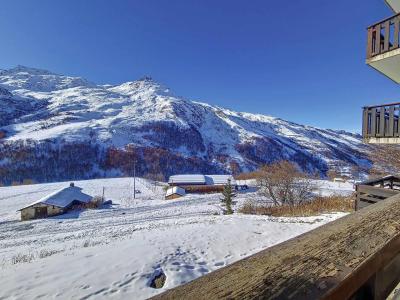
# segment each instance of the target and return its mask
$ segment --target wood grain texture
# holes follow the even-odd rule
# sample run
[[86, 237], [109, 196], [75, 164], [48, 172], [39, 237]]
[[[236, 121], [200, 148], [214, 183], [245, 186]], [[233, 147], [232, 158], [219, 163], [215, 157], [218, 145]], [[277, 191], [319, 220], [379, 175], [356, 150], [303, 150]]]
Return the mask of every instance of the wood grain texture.
[[286, 242], [270, 248], [181, 286], [154, 297], [154, 299], [317, 299], [322, 298], [343, 299], [351, 295], [400, 253], [400, 195], [397, 195], [318, 228]]

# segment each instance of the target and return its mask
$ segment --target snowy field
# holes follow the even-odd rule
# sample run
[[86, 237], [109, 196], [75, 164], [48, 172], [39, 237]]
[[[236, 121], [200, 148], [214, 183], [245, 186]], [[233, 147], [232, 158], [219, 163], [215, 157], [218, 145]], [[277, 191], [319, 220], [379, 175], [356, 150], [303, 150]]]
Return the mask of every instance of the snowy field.
[[[163, 188], [143, 179], [137, 179], [136, 188], [142, 192], [133, 200], [133, 178], [116, 178], [74, 182], [77, 186], [82, 187], [84, 192], [94, 196], [101, 195], [104, 186], [106, 198], [113, 200], [113, 205], [103, 209], [79, 211], [47, 219], [20, 222], [17, 210], [61, 188], [68, 186], [68, 182], [0, 188], [0, 299], [144, 299], [208, 273], [264, 249], [315, 228], [344, 215], [340, 213], [304, 218], [280, 218], [236, 214], [228, 216], [223, 215], [219, 195], [190, 195], [174, 200], [163, 200], [164, 192]], [[353, 190], [352, 184], [318, 181], [321, 195], [340, 194], [350, 194]], [[154, 289], [149, 286], [150, 279], [161, 269], [168, 277], [163, 289]], [[246, 200], [259, 198], [254, 188], [240, 194], [235, 199], [237, 209]]]

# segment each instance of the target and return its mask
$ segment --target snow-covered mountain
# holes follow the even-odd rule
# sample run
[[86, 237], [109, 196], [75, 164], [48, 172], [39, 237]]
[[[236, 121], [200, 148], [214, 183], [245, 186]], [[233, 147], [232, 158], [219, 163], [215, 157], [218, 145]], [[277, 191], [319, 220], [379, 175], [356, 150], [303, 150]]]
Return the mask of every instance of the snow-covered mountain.
[[[48, 71], [20, 66], [7, 70], [0, 70], [0, 170], [0, 175], [10, 180], [20, 180], [28, 177], [48, 180], [75, 177], [103, 176], [110, 173], [129, 172], [132, 158], [137, 157], [139, 172], [169, 174], [178, 172], [211, 170], [215, 172], [225, 172], [251, 170], [261, 164], [283, 159], [294, 161], [305, 170], [325, 174], [330, 167], [347, 168], [356, 165], [368, 168], [369, 162], [366, 155], [367, 147], [361, 143], [361, 136], [342, 131], [328, 130], [297, 124], [269, 116], [232, 111], [228, 109], [188, 100], [173, 94], [170, 89], [149, 78], [145, 78], [115, 86], [107, 85], [97, 85], [81, 78], [54, 74]], [[48, 165], [46, 175], [38, 175], [38, 169]], [[12, 163], [22, 165], [16, 170]], [[19, 175], [15, 177], [12, 172]]]

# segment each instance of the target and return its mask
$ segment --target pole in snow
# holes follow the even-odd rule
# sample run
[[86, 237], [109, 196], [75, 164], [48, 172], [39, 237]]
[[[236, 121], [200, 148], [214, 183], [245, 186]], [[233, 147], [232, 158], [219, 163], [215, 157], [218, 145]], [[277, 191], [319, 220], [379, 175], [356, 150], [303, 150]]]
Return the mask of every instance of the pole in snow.
[[134, 170], [133, 169], [134, 173], [134, 200], [136, 197], [136, 162], [134, 158], [133, 164]]

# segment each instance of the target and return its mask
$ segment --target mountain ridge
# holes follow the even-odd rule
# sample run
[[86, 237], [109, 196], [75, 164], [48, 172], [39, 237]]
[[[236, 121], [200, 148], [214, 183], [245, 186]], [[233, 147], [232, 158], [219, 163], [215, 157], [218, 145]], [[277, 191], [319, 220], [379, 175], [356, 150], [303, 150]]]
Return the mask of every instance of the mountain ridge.
[[[240, 112], [176, 96], [169, 88], [148, 77], [116, 85], [97, 85], [83, 78], [60, 75], [44, 70], [20, 66], [0, 72], [0, 111], [4, 116], [0, 128], [3, 133], [1, 143], [10, 147], [23, 141], [29, 141], [36, 145], [50, 142], [60, 144], [87, 143], [101, 147], [105, 153], [111, 149], [122, 151], [131, 146], [152, 152], [165, 151], [164, 155], [171, 156], [180, 161], [179, 166], [156, 171], [165, 175], [181, 171], [197, 171], [196, 166], [188, 170], [184, 167], [185, 161], [190, 165], [194, 160], [199, 168], [212, 166], [222, 173], [254, 170], [258, 165], [284, 159], [295, 162], [299, 167], [308, 172], [317, 172], [323, 176], [331, 168], [347, 171], [356, 166], [367, 170], [371, 164], [367, 157], [368, 146], [362, 144], [361, 136], [341, 130], [325, 129], [304, 125], [265, 115]], [[90, 171], [103, 169], [106, 154], [91, 161]], [[110, 170], [103, 170], [100, 176], [107, 175]], [[114, 166], [117, 171], [121, 166]], [[3, 160], [8, 158], [3, 154]]]

